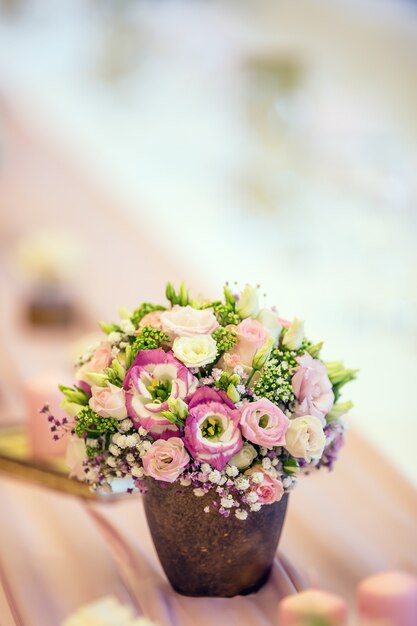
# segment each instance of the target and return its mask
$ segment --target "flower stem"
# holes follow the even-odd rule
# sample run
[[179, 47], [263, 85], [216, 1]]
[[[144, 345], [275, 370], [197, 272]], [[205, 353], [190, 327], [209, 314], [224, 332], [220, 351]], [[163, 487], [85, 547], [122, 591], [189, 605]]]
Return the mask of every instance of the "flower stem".
[[245, 384], [246, 384], [247, 388], [248, 387], [255, 373], [256, 373], [257, 369], [253, 368], [251, 373]]

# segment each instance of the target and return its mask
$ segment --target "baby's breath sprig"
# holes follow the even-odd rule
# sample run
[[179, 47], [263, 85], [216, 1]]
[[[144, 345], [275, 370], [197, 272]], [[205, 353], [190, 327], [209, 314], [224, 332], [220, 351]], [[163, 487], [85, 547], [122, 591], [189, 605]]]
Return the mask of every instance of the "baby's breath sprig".
[[148, 326], [144, 326], [141, 330], [139, 335], [136, 338], [132, 346], [132, 353], [133, 359], [140, 350], [148, 350], [161, 348], [163, 344], [168, 343], [169, 339], [168, 335], [160, 329], [155, 328]]
[[253, 390], [254, 394], [259, 398], [263, 397], [278, 405], [284, 405], [286, 409], [294, 400], [294, 395], [291, 383], [292, 376], [291, 373], [291, 368], [287, 360], [280, 362], [275, 358], [268, 362], [260, 373], [258, 380], [254, 383]]

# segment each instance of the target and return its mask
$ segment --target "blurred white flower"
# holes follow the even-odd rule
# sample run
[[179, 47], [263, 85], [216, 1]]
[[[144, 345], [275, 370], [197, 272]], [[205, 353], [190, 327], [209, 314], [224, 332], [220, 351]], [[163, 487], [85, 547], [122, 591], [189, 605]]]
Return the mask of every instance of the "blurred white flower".
[[135, 617], [132, 608], [121, 604], [115, 597], [107, 596], [97, 601], [82, 607], [75, 613], [62, 622], [62, 626], [158, 626], [145, 617]]

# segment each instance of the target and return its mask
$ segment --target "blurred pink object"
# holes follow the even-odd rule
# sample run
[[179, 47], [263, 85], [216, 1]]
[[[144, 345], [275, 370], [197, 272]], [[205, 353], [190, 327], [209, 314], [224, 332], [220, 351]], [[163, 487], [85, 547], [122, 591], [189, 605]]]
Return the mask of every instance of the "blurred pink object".
[[59, 407], [63, 397], [58, 388], [58, 384], [62, 379], [62, 372], [56, 372], [46, 372], [33, 378], [26, 383], [25, 388], [25, 415], [28, 440], [31, 452], [34, 458], [41, 459], [64, 456], [67, 444], [67, 435], [63, 436], [56, 442], [53, 438], [53, 434], [50, 430], [50, 426], [47, 416], [39, 411], [48, 403], [51, 413], [56, 417], [61, 418], [65, 415], [64, 411]]
[[364, 624], [382, 622], [390, 626], [417, 626], [417, 577], [400, 571], [387, 571], [369, 577], [361, 582], [357, 590], [357, 598], [358, 616]]
[[278, 609], [278, 620], [279, 626], [307, 626], [311, 620], [321, 619], [327, 626], [346, 626], [348, 618], [348, 609], [347, 604], [344, 599], [336, 595], [316, 589], [309, 589], [297, 594], [285, 597], [280, 603]]

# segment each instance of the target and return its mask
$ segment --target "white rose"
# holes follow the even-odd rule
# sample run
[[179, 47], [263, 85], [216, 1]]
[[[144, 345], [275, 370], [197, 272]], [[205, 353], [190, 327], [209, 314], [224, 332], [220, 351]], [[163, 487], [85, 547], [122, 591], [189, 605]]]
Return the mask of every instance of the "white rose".
[[69, 440], [66, 451], [65, 461], [70, 471], [70, 477], [75, 477], [79, 480], [85, 480], [86, 476], [84, 469], [83, 462], [87, 460], [87, 454], [85, 440], [76, 436], [72, 436]]
[[313, 460], [318, 460], [321, 458], [326, 441], [325, 435], [321, 421], [318, 417], [307, 415], [290, 420], [290, 424], [285, 436], [286, 440], [285, 447], [290, 454], [296, 458], [301, 458], [309, 463]]
[[257, 452], [255, 448], [250, 444], [244, 444], [240, 451], [231, 458], [228, 465], [236, 466], [240, 470], [246, 469], [252, 462], [257, 456]]
[[281, 331], [282, 327], [278, 320], [278, 316], [275, 312], [270, 309], [263, 308], [258, 314], [256, 318], [274, 339], [276, 341]]
[[196, 309], [188, 305], [184, 307], [176, 305], [171, 310], [165, 311], [160, 315], [160, 319], [163, 330], [171, 336], [190, 337], [197, 335], [210, 335], [219, 325], [211, 307], [203, 310]]
[[258, 292], [257, 288], [252, 287], [247, 285], [243, 291], [237, 303], [236, 308], [237, 312], [242, 320], [243, 319], [249, 317], [255, 317], [259, 311]]
[[299, 349], [302, 343], [305, 334], [304, 329], [304, 322], [296, 318], [294, 319], [284, 336], [283, 340], [283, 344], [287, 349], [291, 350], [295, 350]]
[[191, 337], [186, 336], [178, 337], [174, 341], [172, 350], [177, 359], [179, 359], [185, 366], [190, 368], [203, 366], [213, 362], [217, 355], [217, 345], [214, 339], [209, 335], [196, 335]]
[[120, 420], [127, 418], [127, 411], [125, 403], [125, 394], [124, 390], [108, 382], [106, 387], [93, 386], [91, 389], [92, 395], [89, 401], [90, 408], [102, 417], [111, 417]]

